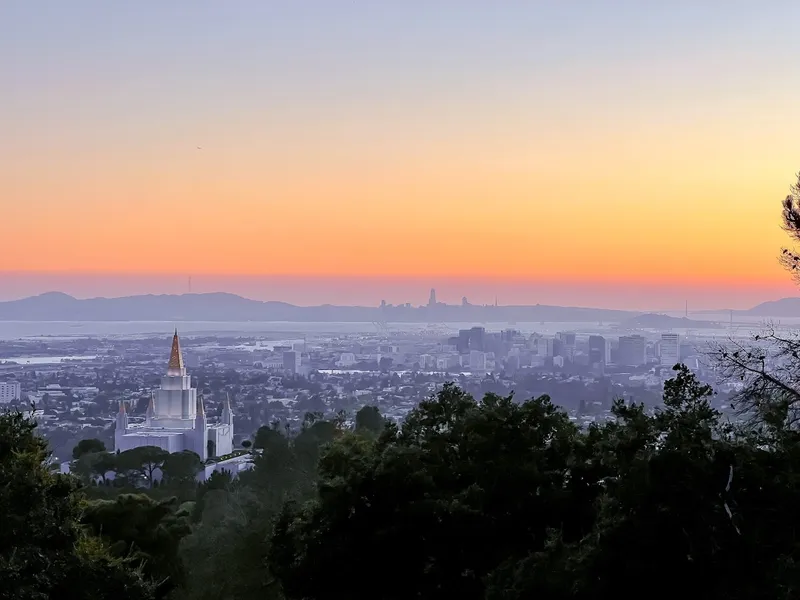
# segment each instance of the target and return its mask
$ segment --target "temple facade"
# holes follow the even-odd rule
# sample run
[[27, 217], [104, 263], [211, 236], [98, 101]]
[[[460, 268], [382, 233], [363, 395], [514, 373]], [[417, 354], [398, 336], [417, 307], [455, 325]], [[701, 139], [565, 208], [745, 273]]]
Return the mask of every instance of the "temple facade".
[[227, 399], [219, 422], [209, 423], [205, 414], [202, 397], [192, 385], [191, 378], [187, 373], [183, 359], [177, 329], [173, 338], [171, 352], [166, 374], [162, 379], [160, 388], [151, 396], [144, 423], [129, 423], [124, 404], [120, 401], [120, 409], [117, 416], [115, 434], [115, 451], [123, 451], [142, 446], [157, 446], [171, 453], [190, 450], [198, 454], [202, 460], [227, 454], [232, 451], [233, 433], [233, 415]]

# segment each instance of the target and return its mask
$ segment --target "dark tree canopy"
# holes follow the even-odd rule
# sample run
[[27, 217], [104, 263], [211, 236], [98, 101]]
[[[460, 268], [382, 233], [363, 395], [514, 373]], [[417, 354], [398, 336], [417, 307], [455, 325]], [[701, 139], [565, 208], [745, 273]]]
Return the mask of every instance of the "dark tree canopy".
[[158, 596], [162, 597], [176, 586], [183, 583], [183, 571], [178, 552], [180, 540], [190, 532], [190, 514], [181, 511], [175, 498], [157, 501], [142, 494], [123, 494], [112, 500], [98, 500], [88, 504], [82, 521], [96, 534], [107, 540], [114, 555], [121, 557], [127, 556], [143, 565], [144, 573], [158, 584]]
[[[748, 341], [733, 338], [713, 346], [711, 356], [722, 378], [743, 385], [735, 404], [740, 415], [756, 425], [767, 420], [783, 418], [788, 426], [795, 428], [800, 427], [800, 336], [794, 331], [770, 324]], [[800, 172], [791, 188], [782, 202], [782, 227], [793, 242], [800, 242]], [[800, 283], [800, 254], [793, 248], [786, 247], [781, 250], [780, 262], [789, 272], [796, 283]]]
[[106, 451], [106, 446], [101, 440], [95, 439], [86, 439], [80, 441], [73, 449], [72, 454], [72, 458], [77, 460], [86, 454], [101, 452]]
[[167, 451], [155, 446], [140, 446], [120, 453], [117, 457], [118, 468], [134, 483], [141, 480], [147, 481], [151, 488], [153, 485], [153, 480], [155, 471], [163, 466], [164, 462], [171, 454]]
[[198, 473], [202, 467], [202, 463], [199, 456], [194, 452], [187, 450], [180, 452], [172, 453], [165, 457], [162, 464], [161, 469], [164, 478], [167, 483], [171, 485], [194, 485]]
[[17, 600], [55, 598], [82, 598], [89, 599], [114, 597], [136, 599], [153, 598], [154, 589], [130, 561], [115, 558], [101, 540], [85, 532], [79, 522], [83, 499], [74, 479], [51, 472], [46, 463], [49, 457], [45, 442], [35, 434], [36, 424], [17, 413], [0, 414], [0, 509], [4, 523], [0, 530], [0, 597]]
[[104, 451], [82, 454], [78, 459], [73, 461], [71, 465], [72, 471], [86, 482], [99, 478], [105, 482], [108, 473], [116, 469], [118, 464], [117, 455]]
[[[570, 521], [569, 536], [584, 533], [578, 505], [571, 502], [591, 493], [599, 477], [584, 477], [597, 469], [593, 465], [573, 466], [573, 476], [567, 477], [567, 465], [575, 465], [580, 446], [575, 443], [578, 429], [544, 397], [518, 405], [512, 398], [488, 395], [479, 403], [454, 386], [448, 384], [437, 397], [414, 409], [400, 429], [391, 424], [375, 442], [347, 435], [323, 456], [320, 465], [319, 499], [303, 509], [287, 508], [278, 521], [271, 564], [290, 597], [375, 598], [374, 582], [395, 573], [404, 573], [382, 592], [383, 598], [432, 597], [482, 598], [482, 580], [506, 557], [524, 550], [531, 539], [544, 540], [548, 529]], [[374, 579], [358, 575], [372, 572]], [[564, 491], [575, 488], [575, 496]]]
[[[789, 194], [784, 198], [782, 206], [782, 221], [783, 229], [793, 241], [800, 242], [800, 174], [798, 172], [796, 182], [790, 186]], [[796, 250], [784, 247], [781, 251], [780, 259], [782, 264], [791, 274], [796, 281], [800, 284], [800, 255]]]
[[355, 422], [355, 428], [356, 432], [363, 432], [377, 434], [383, 430], [386, 422], [379, 410], [377, 406], [364, 406], [356, 413]]
[[800, 436], [778, 421], [758, 431], [734, 427], [709, 405], [712, 391], [683, 366], [676, 366], [675, 377], [665, 387], [662, 407], [651, 414], [642, 405], [614, 404], [615, 421], [580, 430], [545, 397], [520, 403], [490, 394], [478, 402], [451, 385], [410, 413], [403, 426], [390, 425], [377, 440], [348, 434], [338, 439], [321, 458], [317, 499], [305, 504], [287, 504], [276, 523], [269, 563], [289, 599], [446, 597], [521, 600], [529, 598], [594, 600], [629, 597], [740, 599], [792, 598], [800, 587], [799, 546], [788, 523], [800, 498]]

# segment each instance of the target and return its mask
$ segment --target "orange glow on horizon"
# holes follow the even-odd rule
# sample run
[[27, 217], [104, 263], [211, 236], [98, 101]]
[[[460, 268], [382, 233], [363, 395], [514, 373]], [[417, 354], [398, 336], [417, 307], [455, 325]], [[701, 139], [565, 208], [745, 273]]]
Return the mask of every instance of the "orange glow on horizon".
[[[11, 92], [0, 111], [0, 204], [3, 226], [0, 272], [124, 274], [189, 274], [491, 279], [525, 281], [782, 287], [791, 279], [776, 262], [780, 247], [789, 243], [780, 227], [780, 202], [800, 165], [794, 84], [784, 76], [794, 66], [791, 34], [791, 7], [767, 29], [749, 26], [764, 10], [721, 23], [710, 9], [685, 23], [644, 4], [617, 17], [599, 6], [561, 14], [570, 3], [521, 3], [510, 12], [491, 10], [492, 17], [508, 19], [496, 30], [465, 9], [440, 22], [442, 15], [385, 17], [405, 4], [368, 13], [326, 3], [309, 12], [285, 6], [282, 21], [265, 18], [268, 4], [252, 3], [247, 10], [226, 15], [230, 30], [216, 26], [222, 4], [189, 20], [166, 7], [151, 43], [141, 44], [139, 14], [116, 20], [114, 36], [92, 11], [53, 7], [72, 27], [49, 30], [31, 13], [29, 31], [6, 31], [7, 55], [23, 57], [7, 64]], [[327, 10], [341, 21], [308, 37], [308, 15]], [[687, 26], [706, 33], [685, 44]], [[555, 23], [572, 24], [555, 35]]]

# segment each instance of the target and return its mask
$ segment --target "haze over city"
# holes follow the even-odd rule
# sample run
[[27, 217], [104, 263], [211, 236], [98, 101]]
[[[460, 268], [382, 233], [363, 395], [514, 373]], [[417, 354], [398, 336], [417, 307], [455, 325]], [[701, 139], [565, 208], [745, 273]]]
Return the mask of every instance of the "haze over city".
[[593, 600], [624, 599], [789, 600], [800, 590], [800, 542], [794, 525], [800, 500], [800, 243], [799, 2], [725, 0], [179, 0], [141, 2], [98, 0], [0, 0], [0, 599], [139, 600]]
[[30, 2], [4, 2], [0, 8], [0, 67], [5, 89], [0, 102], [0, 180], [4, 251], [0, 256], [0, 300], [56, 290], [82, 297], [185, 292], [191, 275], [194, 291], [225, 291], [300, 304], [333, 303], [424, 302], [430, 286], [447, 302], [543, 303], [636, 309], [741, 308], [795, 293], [775, 257], [784, 240], [777, 205], [797, 167], [796, 78], [790, 77], [800, 45], [794, 29], [800, 10], [793, 2], [772, 2], [769, 12], [752, 3], [680, 2], [487, 3], [474, 1], [370, 4], [322, 0], [314, 2], [169, 2], [148, 8], [88, 1], [49, 4], [46, 15]]

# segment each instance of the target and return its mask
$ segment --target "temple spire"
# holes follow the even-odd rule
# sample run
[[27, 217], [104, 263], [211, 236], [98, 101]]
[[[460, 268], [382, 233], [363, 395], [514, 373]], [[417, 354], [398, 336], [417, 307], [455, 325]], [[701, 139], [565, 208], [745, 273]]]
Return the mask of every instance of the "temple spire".
[[201, 394], [198, 394], [197, 397], [196, 414], [199, 416], [203, 415], [201, 416], [205, 417], [205, 413], [204, 409], [203, 398]]
[[154, 395], [151, 391], [150, 399], [146, 411], [146, 423], [150, 426], [155, 414]]
[[178, 333], [176, 327], [173, 339], [171, 353], [168, 366], [168, 372], [172, 372], [176, 371], [180, 372], [185, 368], [179, 341]]
[[224, 404], [222, 413], [221, 418], [222, 423], [232, 425], [233, 421], [233, 417], [231, 409], [230, 400], [230, 395], [226, 393], [226, 399]]
[[[128, 419], [125, 405], [124, 401], [120, 400], [119, 407], [119, 411], [116, 418], [116, 425], [115, 436], [123, 436], [126, 432], [128, 423]], [[115, 442], [115, 443], [119, 449], [119, 445]]]

